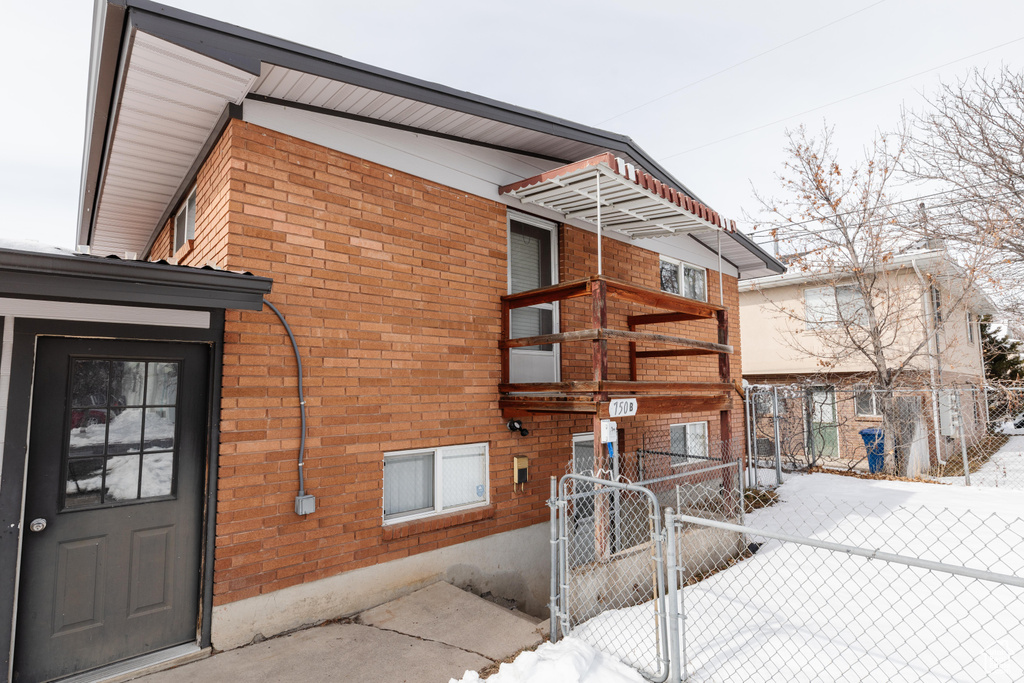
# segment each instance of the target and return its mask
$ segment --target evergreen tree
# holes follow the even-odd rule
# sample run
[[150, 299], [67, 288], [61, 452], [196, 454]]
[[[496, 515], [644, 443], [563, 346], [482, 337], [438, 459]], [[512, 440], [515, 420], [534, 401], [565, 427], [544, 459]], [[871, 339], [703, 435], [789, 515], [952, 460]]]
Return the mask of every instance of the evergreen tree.
[[986, 379], [992, 381], [1015, 381], [1024, 379], [1024, 361], [1020, 358], [1022, 342], [1011, 339], [992, 324], [990, 316], [983, 316], [980, 321], [980, 333], [984, 358]]

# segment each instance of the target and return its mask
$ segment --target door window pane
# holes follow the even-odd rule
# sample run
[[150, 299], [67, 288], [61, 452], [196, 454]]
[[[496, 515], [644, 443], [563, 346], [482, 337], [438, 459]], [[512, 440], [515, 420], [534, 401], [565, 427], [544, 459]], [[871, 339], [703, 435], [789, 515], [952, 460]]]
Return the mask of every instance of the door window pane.
[[102, 479], [104, 463], [103, 458], [81, 458], [69, 461], [65, 487], [65, 509], [92, 506], [102, 503]]
[[71, 402], [73, 407], [105, 406], [107, 402], [108, 376], [109, 365], [107, 361], [79, 360], [72, 363], [72, 373], [73, 377]]
[[176, 405], [178, 364], [160, 362], [148, 364], [147, 379], [147, 397], [146, 401], [148, 405]]
[[146, 373], [146, 362], [131, 362], [117, 361], [110, 364], [110, 382], [111, 404], [117, 406], [138, 406], [142, 404]]
[[176, 448], [176, 407], [179, 364], [174, 362], [110, 359], [98, 360], [73, 360], [71, 365], [70, 394], [64, 486], [64, 510], [138, 501], [147, 498], [173, 495]]
[[159, 408], [147, 408], [145, 412], [144, 447], [145, 451], [162, 450], [169, 450], [174, 447], [175, 425], [175, 408], [157, 407]]
[[107, 454], [137, 453], [141, 450], [142, 422], [144, 408], [137, 408], [113, 409], [108, 412], [108, 431]]
[[105, 502], [126, 501], [131, 501], [138, 498], [139, 479], [139, 457], [135, 455], [109, 457], [106, 462], [105, 481]]
[[173, 453], [157, 453], [147, 454], [143, 458], [143, 463], [141, 477], [141, 498], [167, 496], [172, 493], [173, 477]]

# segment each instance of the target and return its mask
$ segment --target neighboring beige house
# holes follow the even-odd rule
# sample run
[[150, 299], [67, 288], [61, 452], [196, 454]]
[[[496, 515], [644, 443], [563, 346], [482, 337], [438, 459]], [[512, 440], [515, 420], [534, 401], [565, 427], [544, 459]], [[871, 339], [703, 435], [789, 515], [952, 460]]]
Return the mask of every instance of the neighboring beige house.
[[[851, 278], [789, 270], [786, 274], [743, 281], [739, 288], [744, 380], [751, 385], [793, 385], [803, 388], [787, 390], [788, 400], [805, 395], [810, 408], [794, 422], [797, 433], [790, 440], [802, 441], [827, 459], [857, 460], [865, 454], [859, 429], [881, 426], [882, 419], [876, 398], [871, 389], [874, 368], [867, 358], [844, 343], [843, 320], [857, 319], [856, 297]], [[897, 410], [908, 417], [906, 440], [913, 440], [915, 419], [924, 427], [918, 433], [921, 448], [928, 432], [927, 452], [929, 461], [945, 460], [948, 438], [936, 440], [929, 425], [938, 424], [941, 436], [951, 437], [956, 424], [949, 418], [953, 401], [951, 387], [969, 385], [980, 387], [985, 380], [978, 317], [996, 311], [990, 299], [956, 267], [943, 249], [929, 248], [903, 252], [886, 265], [882, 274], [886, 299], [876, 303], [889, 327], [887, 360], [895, 368], [909, 358], [897, 384], [922, 390], [899, 395]], [[980, 417], [985, 405], [977, 398], [975, 406], [965, 407], [965, 415]], [[771, 408], [761, 399], [757, 417], [765, 416]], [[786, 440], [786, 436], [769, 434], [760, 438]], [[976, 390], [964, 396], [982, 396]]]

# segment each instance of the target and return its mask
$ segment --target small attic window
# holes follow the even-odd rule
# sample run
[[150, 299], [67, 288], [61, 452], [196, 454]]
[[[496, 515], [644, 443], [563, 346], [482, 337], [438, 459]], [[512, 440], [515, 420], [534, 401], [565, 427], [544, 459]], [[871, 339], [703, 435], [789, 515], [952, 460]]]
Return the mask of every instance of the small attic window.
[[187, 241], [194, 239], [195, 235], [196, 205], [196, 191], [194, 187], [184, 201], [175, 216], [174, 223], [174, 253], [176, 254]]

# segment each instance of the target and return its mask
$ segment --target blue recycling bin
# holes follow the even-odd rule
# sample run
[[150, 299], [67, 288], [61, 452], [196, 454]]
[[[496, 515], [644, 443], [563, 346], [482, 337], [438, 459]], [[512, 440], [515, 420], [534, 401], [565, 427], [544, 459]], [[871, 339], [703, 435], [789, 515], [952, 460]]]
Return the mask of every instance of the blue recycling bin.
[[884, 467], [884, 430], [879, 428], [866, 428], [859, 431], [865, 445], [868, 456], [869, 471], [872, 473], [879, 473], [883, 471]]

